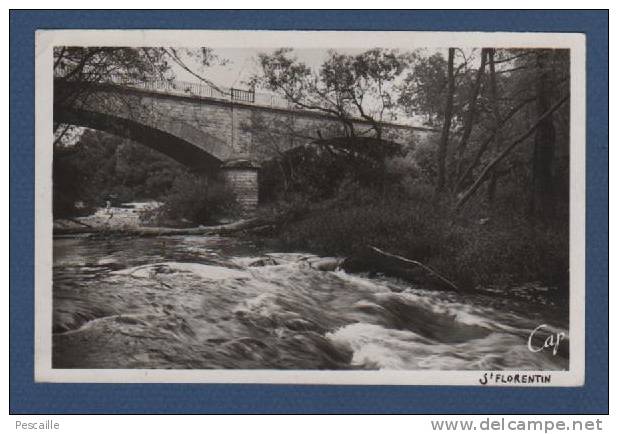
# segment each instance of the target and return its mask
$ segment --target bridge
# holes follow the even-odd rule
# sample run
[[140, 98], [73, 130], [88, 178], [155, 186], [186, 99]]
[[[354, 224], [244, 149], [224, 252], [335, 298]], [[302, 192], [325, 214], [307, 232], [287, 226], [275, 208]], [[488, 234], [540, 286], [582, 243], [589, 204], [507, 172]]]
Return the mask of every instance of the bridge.
[[[261, 162], [274, 158], [289, 150], [323, 138], [343, 136], [343, 125], [339, 119], [321, 112], [297, 109], [286, 101], [271, 95], [238, 89], [225, 89], [198, 83], [161, 81], [137, 82], [121, 77], [111, 76], [105, 83], [89, 84], [66, 80], [61, 77], [54, 78], [54, 123], [70, 124], [105, 131], [146, 145], [201, 173], [220, 176], [230, 187], [243, 207], [247, 209], [255, 208], [258, 200], [258, 173]], [[433, 131], [427, 128], [383, 122], [382, 129], [384, 139], [400, 143], [410, 143]], [[371, 124], [359, 119], [354, 121], [355, 131], [367, 134], [371, 131]]]

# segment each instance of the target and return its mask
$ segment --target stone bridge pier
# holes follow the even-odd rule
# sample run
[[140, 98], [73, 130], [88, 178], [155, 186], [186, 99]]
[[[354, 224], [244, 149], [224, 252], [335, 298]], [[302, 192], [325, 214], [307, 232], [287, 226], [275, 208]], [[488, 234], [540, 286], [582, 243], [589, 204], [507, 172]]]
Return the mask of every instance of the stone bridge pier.
[[227, 160], [220, 166], [220, 176], [225, 186], [231, 191], [240, 207], [242, 212], [249, 213], [256, 210], [258, 204], [259, 188], [258, 180], [260, 165], [253, 160], [241, 158]]

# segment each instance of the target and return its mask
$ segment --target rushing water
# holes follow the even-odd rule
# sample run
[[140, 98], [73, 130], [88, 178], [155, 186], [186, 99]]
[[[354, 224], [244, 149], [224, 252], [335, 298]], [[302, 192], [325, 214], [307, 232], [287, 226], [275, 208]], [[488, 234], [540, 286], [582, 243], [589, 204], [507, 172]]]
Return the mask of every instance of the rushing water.
[[549, 350], [536, 353], [529, 351], [527, 341], [531, 331], [540, 324], [546, 324], [553, 332], [568, 331], [568, 321], [563, 304], [552, 301], [548, 290], [529, 288], [516, 291], [468, 295], [425, 290], [394, 279], [347, 274], [342, 271], [320, 271], [322, 259], [298, 253], [269, 253], [265, 247], [231, 238], [181, 236], [177, 237], [100, 239], [74, 237], [54, 239], [53, 338], [53, 367], [58, 368], [158, 368], [199, 369], [216, 368], [331, 369], [560, 370], [568, 368], [568, 345], [564, 344], [556, 356]]

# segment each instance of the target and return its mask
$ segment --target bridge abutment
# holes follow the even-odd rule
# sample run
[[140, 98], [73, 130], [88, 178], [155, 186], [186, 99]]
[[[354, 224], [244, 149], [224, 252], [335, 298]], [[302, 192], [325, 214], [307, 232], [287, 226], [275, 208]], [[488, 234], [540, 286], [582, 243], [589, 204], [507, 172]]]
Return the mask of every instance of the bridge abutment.
[[224, 162], [220, 169], [221, 177], [224, 183], [231, 191], [234, 195], [240, 207], [243, 212], [249, 212], [253, 211], [257, 208], [259, 191], [258, 174], [260, 168], [259, 164], [247, 159], [235, 159]]

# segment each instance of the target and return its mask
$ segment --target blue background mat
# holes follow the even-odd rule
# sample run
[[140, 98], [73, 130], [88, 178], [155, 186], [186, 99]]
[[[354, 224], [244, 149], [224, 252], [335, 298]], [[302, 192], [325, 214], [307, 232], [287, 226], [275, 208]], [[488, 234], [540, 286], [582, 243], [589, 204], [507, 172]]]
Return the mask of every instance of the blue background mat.
[[[10, 412], [16, 413], [489, 413], [608, 413], [608, 13], [603, 11], [299, 11], [196, 12], [192, 11], [11, 11], [10, 19]], [[586, 363], [586, 385], [579, 388], [493, 388], [471, 387], [255, 385], [133, 384], [35, 384], [33, 378], [34, 320], [34, 37], [36, 29], [91, 28], [208, 29], [397, 30], [580, 32], [587, 34], [587, 146]]]

